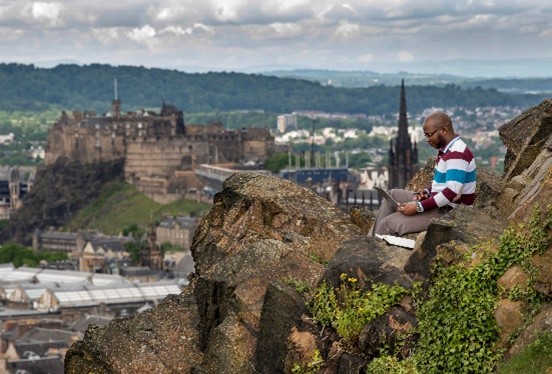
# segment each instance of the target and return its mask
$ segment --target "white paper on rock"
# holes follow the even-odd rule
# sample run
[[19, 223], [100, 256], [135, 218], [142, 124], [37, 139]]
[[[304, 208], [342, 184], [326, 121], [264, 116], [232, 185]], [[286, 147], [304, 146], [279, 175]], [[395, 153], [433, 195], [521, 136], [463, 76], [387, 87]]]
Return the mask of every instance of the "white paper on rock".
[[400, 237], [388, 235], [380, 235], [376, 234], [375, 236], [386, 241], [386, 242], [390, 244], [407, 248], [412, 249], [414, 248], [415, 244], [415, 240]]

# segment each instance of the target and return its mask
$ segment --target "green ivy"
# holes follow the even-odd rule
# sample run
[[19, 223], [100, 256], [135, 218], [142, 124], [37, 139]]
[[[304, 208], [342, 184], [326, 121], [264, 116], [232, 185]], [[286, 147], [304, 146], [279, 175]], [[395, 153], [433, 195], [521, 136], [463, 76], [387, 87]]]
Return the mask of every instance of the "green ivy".
[[368, 374], [421, 374], [417, 369], [415, 363], [410, 359], [400, 361], [394, 356], [389, 355], [385, 355], [374, 359], [366, 368], [365, 372]]
[[341, 278], [342, 282], [337, 288], [329, 287], [326, 283], [322, 283], [315, 291], [310, 307], [314, 320], [325, 326], [330, 326], [334, 328], [340, 337], [347, 341], [357, 339], [363, 328], [372, 320], [384, 314], [392, 305], [396, 304], [407, 291], [402, 287], [397, 285], [391, 286], [383, 284], [373, 284], [371, 291], [362, 291], [358, 286], [358, 280], [342, 273]]
[[[420, 337], [414, 358], [420, 371], [426, 373], [491, 373], [502, 355], [496, 346], [499, 331], [493, 315], [499, 293], [497, 280], [510, 266], [517, 265], [522, 267], [530, 274], [534, 274], [530, 261], [532, 254], [545, 252], [549, 245], [548, 231], [552, 225], [552, 210], [548, 206], [548, 214], [541, 224], [540, 209], [536, 206], [527, 224], [517, 224], [506, 229], [499, 239], [499, 250], [477, 265], [471, 268], [462, 263], [447, 267], [437, 265], [434, 269], [433, 283], [429, 290], [428, 299], [421, 305], [418, 315]], [[528, 293], [523, 296], [536, 299], [535, 293]], [[513, 290], [513, 295], [521, 297], [522, 293]]]

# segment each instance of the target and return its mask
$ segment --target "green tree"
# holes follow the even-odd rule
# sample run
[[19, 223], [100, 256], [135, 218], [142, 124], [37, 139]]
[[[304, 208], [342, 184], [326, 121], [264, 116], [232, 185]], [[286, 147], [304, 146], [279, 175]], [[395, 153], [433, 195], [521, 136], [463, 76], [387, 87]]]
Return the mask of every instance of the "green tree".
[[26, 247], [16, 243], [9, 243], [0, 247], [0, 263], [12, 263], [15, 267], [26, 266], [34, 267], [38, 266], [39, 258], [33, 249]]
[[283, 169], [287, 167], [289, 162], [289, 157], [287, 153], [279, 153], [267, 159], [265, 163], [265, 168], [273, 173], [278, 173]]
[[134, 240], [126, 243], [125, 244], [125, 249], [130, 255], [131, 259], [135, 262], [139, 262], [141, 257], [141, 253], [145, 246], [146, 242], [142, 242], [138, 240]]

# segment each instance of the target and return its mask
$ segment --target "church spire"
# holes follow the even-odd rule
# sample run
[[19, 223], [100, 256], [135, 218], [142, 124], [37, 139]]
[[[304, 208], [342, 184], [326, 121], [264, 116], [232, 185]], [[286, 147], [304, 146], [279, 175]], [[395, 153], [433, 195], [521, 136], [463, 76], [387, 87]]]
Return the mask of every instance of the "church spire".
[[398, 127], [398, 139], [404, 139], [409, 138], [408, 131], [407, 111], [406, 102], [404, 79], [401, 79], [400, 100], [399, 118]]
[[414, 175], [418, 169], [417, 163], [418, 155], [417, 144], [412, 142], [408, 130], [408, 125], [404, 79], [401, 79], [399, 116], [397, 137], [390, 143], [389, 160], [389, 188], [404, 188], [405, 186]]

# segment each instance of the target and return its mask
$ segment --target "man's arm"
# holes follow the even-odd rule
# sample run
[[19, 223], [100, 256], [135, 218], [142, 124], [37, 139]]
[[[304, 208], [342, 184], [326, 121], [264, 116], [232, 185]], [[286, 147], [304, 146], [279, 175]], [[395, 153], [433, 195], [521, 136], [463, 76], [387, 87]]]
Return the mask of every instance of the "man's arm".
[[435, 169], [434, 182], [443, 185], [443, 189], [428, 199], [421, 201], [424, 210], [428, 210], [446, 206], [453, 202], [462, 195], [463, 190], [468, 183], [475, 183], [476, 174], [475, 171], [475, 164], [473, 160], [473, 155], [470, 150], [466, 147], [464, 152], [450, 151], [444, 155]]

